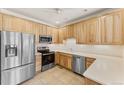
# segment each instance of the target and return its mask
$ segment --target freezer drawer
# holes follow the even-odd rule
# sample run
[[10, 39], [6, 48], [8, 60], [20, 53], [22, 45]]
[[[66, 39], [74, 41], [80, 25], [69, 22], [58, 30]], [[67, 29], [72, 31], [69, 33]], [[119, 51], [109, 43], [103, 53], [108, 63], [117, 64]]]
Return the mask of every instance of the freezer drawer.
[[27, 80], [31, 78], [35, 75], [35, 71], [34, 64], [30, 64], [30, 65], [23, 66], [21, 69], [21, 80], [23, 81]]
[[13, 85], [20, 84], [20, 83], [32, 78], [35, 74], [35, 69], [34, 64], [30, 64], [25, 66], [24, 66], [12, 69], [11, 70], [7, 70], [3, 71], [1, 77], [2, 75], [1, 84], [4, 85]]
[[2, 76], [1, 79], [1, 84], [4, 85], [13, 85], [17, 84], [16, 79], [16, 69], [12, 69], [10, 70], [2, 71], [1, 76]]

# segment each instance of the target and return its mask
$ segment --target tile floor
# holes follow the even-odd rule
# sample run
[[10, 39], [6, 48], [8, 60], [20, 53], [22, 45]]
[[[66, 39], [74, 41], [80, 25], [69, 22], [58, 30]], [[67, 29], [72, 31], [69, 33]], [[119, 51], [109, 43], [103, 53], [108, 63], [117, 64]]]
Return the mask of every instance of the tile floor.
[[22, 85], [83, 85], [84, 83], [84, 78], [81, 76], [76, 74], [61, 67], [57, 66], [53, 68], [43, 72], [36, 74], [36, 76], [34, 78], [23, 83]]

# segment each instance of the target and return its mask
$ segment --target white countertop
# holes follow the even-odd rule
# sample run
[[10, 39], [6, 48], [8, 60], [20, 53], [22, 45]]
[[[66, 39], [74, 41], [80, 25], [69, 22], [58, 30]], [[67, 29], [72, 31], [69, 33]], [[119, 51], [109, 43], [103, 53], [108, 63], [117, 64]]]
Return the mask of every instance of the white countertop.
[[109, 59], [122, 60], [122, 57], [109, 56], [98, 54], [91, 53], [81, 52], [72, 51], [60, 50], [56, 50], [56, 52], [61, 52], [70, 54], [83, 56], [87, 57], [96, 58], [96, 59], [99, 58], [105, 59]]
[[110, 56], [95, 54], [89, 53], [74, 52], [62, 50], [58, 50], [58, 52], [62, 52], [71, 54], [84, 56], [87, 57], [96, 58], [96, 61], [84, 72], [84, 76], [101, 84], [116, 84], [117, 86], [117, 84], [121, 85], [119, 84], [124, 84], [124, 61], [122, 57], [118, 57]]
[[96, 59], [96, 61], [84, 72], [84, 76], [101, 84], [112, 84], [112, 85], [114, 84], [119, 85], [117, 84], [121, 85], [119, 84], [124, 84], [124, 62], [122, 62], [123, 60], [122, 61], [120, 60], [100, 59]]

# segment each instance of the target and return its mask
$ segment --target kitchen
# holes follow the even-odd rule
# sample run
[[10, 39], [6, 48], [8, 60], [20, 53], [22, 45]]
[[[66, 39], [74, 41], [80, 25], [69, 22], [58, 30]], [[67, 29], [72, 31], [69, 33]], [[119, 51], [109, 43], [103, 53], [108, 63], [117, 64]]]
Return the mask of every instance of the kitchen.
[[[46, 8], [31, 8], [27, 9], [23, 8], [4, 8], [0, 10], [0, 19], [1, 41], [1, 72], [0, 77], [1, 81], [1, 85], [13, 85], [17, 84], [22, 85], [117, 85], [124, 84], [124, 73], [123, 75], [124, 65], [123, 61], [124, 59], [124, 35], [124, 9], [100, 8], [50, 8], [52, 9]], [[9, 74], [9, 70], [14, 70], [12, 71]], [[25, 68], [24, 73], [23, 72], [23, 67]], [[15, 65], [19, 63], [21, 65]], [[20, 55], [17, 59], [16, 57]], [[20, 59], [20, 61], [17, 60]]]

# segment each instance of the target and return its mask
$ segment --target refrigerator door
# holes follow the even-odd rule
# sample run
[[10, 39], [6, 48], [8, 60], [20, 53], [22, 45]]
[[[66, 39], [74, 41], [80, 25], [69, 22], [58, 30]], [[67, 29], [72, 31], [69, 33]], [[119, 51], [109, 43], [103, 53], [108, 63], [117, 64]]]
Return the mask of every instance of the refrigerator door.
[[35, 52], [34, 49], [35, 51], [34, 42], [34, 35], [28, 34], [22, 34], [22, 65], [24, 65], [34, 62], [34, 56]]
[[21, 66], [21, 33], [17, 32], [10, 32], [2, 31], [1, 34], [1, 55], [2, 53], [1, 58], [1, 68], [2, 70], [9, 69], [14, 67]]
[[35, 36], [31, 34], [30, 37], [30, 42], [29, 55], [29, 62], [34, 63], [35, 61]]

